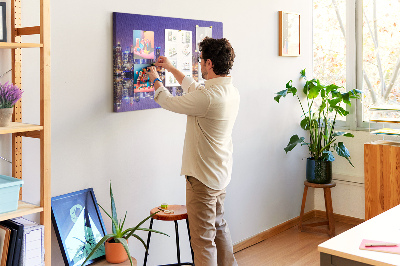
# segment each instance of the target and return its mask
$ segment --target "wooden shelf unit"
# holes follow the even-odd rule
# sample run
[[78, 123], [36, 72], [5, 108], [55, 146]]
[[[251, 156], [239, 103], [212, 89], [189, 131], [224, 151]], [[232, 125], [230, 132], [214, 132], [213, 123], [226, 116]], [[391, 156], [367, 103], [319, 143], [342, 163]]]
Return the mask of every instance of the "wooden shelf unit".
[[[40, 49], [40, 125], [22, 123], [21, 101], [17, 102], [14, 107], [13, 122], [9, 127], [0, 127], [0, 134], [12, 134], [12, 174], [14, 178], [22, 179], [22, 137], [31, 137], [40, 139], [40, 181], [40, 207], [21, 201], [22, 197], [23, 186], [20, 192], [20, 199], [17, 211], [0, 214], [0, 221], [35, 213], [40, 213], [40, 224], [44, 225], [44, 230], [45, 266], [51, 265], [51, 177], [50, 173], [51, 157], [50, 85], [50, 0], [40, 0], [40, 25], [31, 27], [21, 27], [21, 0], [11, 0], [11, 38], [10, 42], [0, 43], [0, 49], [11, 49], [12, 78], [11, 82], [21, 88], [22, 70], [21, 72], [22, 63], [21, 48], [35, 48]], [[40, 43], [22, 43], [21, 35], [40, 34]]]

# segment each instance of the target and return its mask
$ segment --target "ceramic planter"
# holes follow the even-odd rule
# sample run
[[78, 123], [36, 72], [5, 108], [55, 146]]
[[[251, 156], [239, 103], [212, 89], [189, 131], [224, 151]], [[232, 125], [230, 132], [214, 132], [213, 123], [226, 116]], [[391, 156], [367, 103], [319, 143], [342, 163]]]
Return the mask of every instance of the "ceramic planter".
[[311, 183], [323, 184], [327, 184], [331, 182], [332, 180], [332, 162], [330, 161], [325, 161], [315, 160], [312, 158], [307, 158], [306, 173], [306, 180]]
[[13, 109], [15, 108], [0, 108], [0, 127], [6, 127], [10, 125], [12, 119]]
[[106, 259], [109, 263], [121, 263], [127, 260], [128, 260], [128, 256], [122, 244], [120, 243], [116, 243], [108, 242], [113, 238], [109, 238], [105, 243], [105, 247]]

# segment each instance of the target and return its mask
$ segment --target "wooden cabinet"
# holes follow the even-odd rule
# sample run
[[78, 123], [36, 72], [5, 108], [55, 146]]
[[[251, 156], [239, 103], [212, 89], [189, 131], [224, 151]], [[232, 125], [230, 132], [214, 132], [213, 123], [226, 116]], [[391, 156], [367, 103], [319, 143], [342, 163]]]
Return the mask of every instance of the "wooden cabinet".
[[400, 143], [387, 141], [378, 141], [364, 144], [364, 166], [365, 188], [365, 221], [389, 209], [400, 204]]
[[[16, 211], [2, 214], [0, 214], [0, 221], [33, 213], [40, 213], [40, 223], [44, 225], [45, 235], [44, 243], [45, 251], [45, 265], [51, 265], [51, 204], [50, 161], [50, 144], [50, 70], [50, 0], [40, 0], [40, 25], [31, 27], [21, 27], [21, 0], [11, 0], [11, 42], [0, 42], [0, 49], [10, 49], [11, 53], [12, 67], [12, 83], [26, 90], [30, 88], [28, 86], [24, 87], [21, 83], [22, 75], [21, 68], [22, 62], [21, 49], [40, 49], [40, 124], [38, 125], [23, 123], [22, 118], [22, 104], [20, 100], [14, 107], [13, 122], [9, 127], [0, 127], [0, 134], [12, 134], [12, 167], [13, 177], [22, 179], [22, 137], [28, 137], [40, 139], [40, 181], [40, 206], [36, 206], [31, 204], [20, 201]], [[40, 34], [40, 43], [22, 43], [22, 35]], [[20, 199], [22, 198], [23, 188], [20, 193]], [[32, 62], [24, 62], [24, 64], [29, 64]]]

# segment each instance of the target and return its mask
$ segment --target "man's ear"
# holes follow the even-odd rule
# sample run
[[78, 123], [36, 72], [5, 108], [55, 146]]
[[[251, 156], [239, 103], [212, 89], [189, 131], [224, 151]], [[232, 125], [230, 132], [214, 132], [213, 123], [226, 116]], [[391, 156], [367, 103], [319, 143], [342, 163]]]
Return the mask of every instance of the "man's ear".
[[213, 64], [211, 60], [209, 59], [207, 59], [206, 64], [206, 66], [210, 66], [208, 67], [213, 68]]

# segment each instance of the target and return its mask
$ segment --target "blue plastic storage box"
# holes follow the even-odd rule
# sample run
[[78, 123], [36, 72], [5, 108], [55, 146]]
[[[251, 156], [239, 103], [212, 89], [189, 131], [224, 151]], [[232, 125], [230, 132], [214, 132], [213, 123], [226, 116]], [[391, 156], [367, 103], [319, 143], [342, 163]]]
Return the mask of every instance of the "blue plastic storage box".
[[21, 186], [22, 186], [23, 182], [22, 180], [8, 176], [0, 175], [0, 213], [10, 212], [13, 211], [17, 210], [18, 206], [19, 192]]

